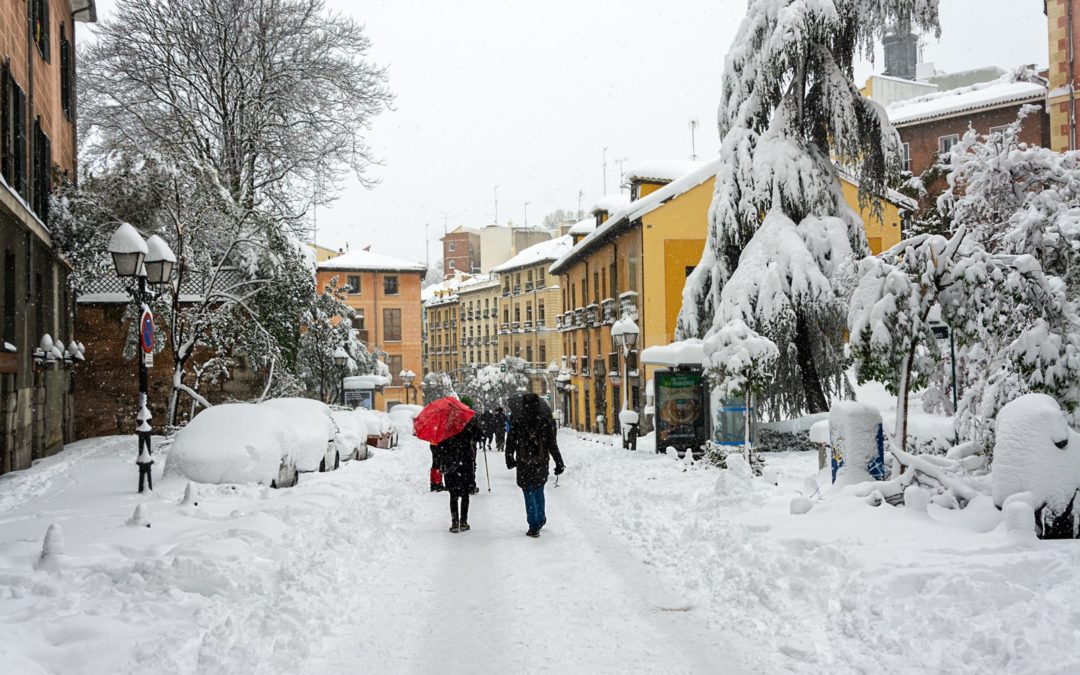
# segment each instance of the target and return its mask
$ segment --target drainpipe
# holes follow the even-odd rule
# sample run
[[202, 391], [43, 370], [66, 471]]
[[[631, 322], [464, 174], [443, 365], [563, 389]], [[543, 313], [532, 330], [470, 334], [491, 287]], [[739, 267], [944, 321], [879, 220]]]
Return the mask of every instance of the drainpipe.
[[1067, 4], [1067, 30], [1069, 77], [1070, 107], [1069, 115], [1070, 133], [1070, 150], [1077, 150], [1076, 109], [1075, 74], [1074, 37], [1073, 12], [1073, 8], [1074, 0], [1065, 0]]

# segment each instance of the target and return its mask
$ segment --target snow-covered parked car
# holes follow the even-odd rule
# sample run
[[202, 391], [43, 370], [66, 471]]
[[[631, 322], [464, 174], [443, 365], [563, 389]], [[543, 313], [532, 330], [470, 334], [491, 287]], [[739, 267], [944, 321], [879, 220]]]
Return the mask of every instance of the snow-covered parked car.
[[390, 416], [385, 412], [362, 409], [357, 409], [368, 429], [368, 445], [384, 449], [394, 448], [397, 444], [397, 430]]
[[281, 398], [264, 401], [261, 405], [277, 411], [279, 419], [293, 428], [298, 444], [294, 453], [298, 470], [302, 472], [330, 471], [340, 467], [340, 456], [336, 447], [337, 428], [330, 407], [318, 400], [302, 398]]
[[279, 412], [262, 406], [244, 403], [219, 405], [203, 410], [175, 435], [168, 454], [164, 471], [165, 475], [178, 475], [197, 482], [218, 484], [227, 483], [256, 483], [278, 487], [292, 487], [299, 477], [293, 451], [299, 443], [291, 425], [285, 422]]
[[423, 406], [408, 404], [399, 404], [391, 409], [388, 413], [395, 426], [395, 428], [399, 436], [413, 434], [413, 421], [418, 414], [423, 410]]
[[332, 414], [338, 429], [336, 439], [337, 449], [342, 459], [348, 459], [367, 460], [370, 455], [368, 441], [369, 433], [361, 412], [350, 409], [335, 409]]

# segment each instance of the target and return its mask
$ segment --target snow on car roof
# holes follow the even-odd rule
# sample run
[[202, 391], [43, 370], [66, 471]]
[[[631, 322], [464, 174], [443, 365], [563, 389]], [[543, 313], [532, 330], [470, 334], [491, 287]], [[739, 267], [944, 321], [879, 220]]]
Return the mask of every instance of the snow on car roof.
[[541, 242], [525, 249], [507, 261], [493, 268], [492, 272], [499, 273], [548, 261], [556, 260], [569, 251], [573, 244], [572, 239], [568, 234], [560, 237]]
[[421, 272], [426, 271], [426, 266], [421, 263], [399, 259], [365, 250], [354, 250], [319, 263], [318, 270], [359, 270]]
[[1039, 83], [1012, 81], [1008, 77], [943, 92], [938, 92], [894, 103], [885, 109], [889, 119], [894, 125], [909, 124], [930, 119], [952, 115], [979, 109], [1043, 99], [1047, 93], [1046, 87]]

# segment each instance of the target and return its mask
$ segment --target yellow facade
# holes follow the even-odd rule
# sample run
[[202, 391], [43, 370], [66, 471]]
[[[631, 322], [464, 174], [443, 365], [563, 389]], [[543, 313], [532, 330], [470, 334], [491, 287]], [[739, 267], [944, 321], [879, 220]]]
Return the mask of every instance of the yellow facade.
[[562, 353], [560, 336], [557, 331], [556, 320], [562, 309], [558, 276], [548, 274], [548, 268], [553, 260], [549, 259], [512, 269], [500, 268], [498, 275], [500, 283], [499, 320], [499, 360], [509, 355], [526, 360], [531, 392], [543, 395], [549, 393], [548, 364], [561, 358]]
[[458, 290], [458, 302], [460, 325], [459, 342], [461, 346], [460, 362], [464, 368], [480, 367], [497, 362], [501, 357], [499, 346], [499, 324], [500, 318], [499, 303], [501, 286], [497, 280], [463, 284]]
[[425, 302], [423, 315], [424, 329], [424, 360], [425, 376], [428, 372], [447, 373], [455, 384], [462, 382], [458, 335], [459, 303], [458, 298], [454, 290], [441, 290]]
[[[644, 403], [643, 390], [655, 367], [637, 368], [636, 351], [625, 364], [621, 351], [611, 344], [610, 328], [617, 318], [631, 314], [639, 327], [638, 349], [670, 343], [674, 338], [686, 277], [700, 261], [708, 231], [708, 214], [715, 188], [715, 176], [669, 199], [631, 223], [620, 223], [557, 268], [563, 289], [563, 313], [559, 323], [565, 364], [570, 378], [560, 397], [566, 423], [583, 430], [613, 432], [623, 393], [622, 372], [630, 370], [627, 394], [631, 408], [639, 410]], [[872, 252], [876, 254], [898, 243], [901, 237], [901, 215], [899, 206], [883, 199], [880, 220], [863, 211], [865, 227]], [[858, 188], [853, 182], [842, 178], [843, 194], [849, 205], [859, 213]], [[642, 182], [631, 187], [642, 198], [663, 187], [664, 183]], [[607, 220], [608, 213], [595, 213], [599, 225]]]

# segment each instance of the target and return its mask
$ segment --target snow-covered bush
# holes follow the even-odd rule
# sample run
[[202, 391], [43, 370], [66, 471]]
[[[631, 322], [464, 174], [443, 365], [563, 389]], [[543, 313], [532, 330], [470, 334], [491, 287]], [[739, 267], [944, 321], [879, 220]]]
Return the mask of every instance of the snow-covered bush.
[[721, 397], [743, 396], [750, 397], [762, 391], [772, 375], [779, 353], [775, 344], [770, 340], [761, 336], [747, 326], [743, 320], [735, 318], [703, 340], [704, 368], [710, 382], [718, 388]]
[[430, 372], [423, 377], [422, 386], [423, 396], [425, 402], [431, 402], [443, 398], [456, 395], [449, 375], [441, 372]]
[[759, 0], [751, 2], [725, 62], [719, 117], [721, 148], [707, 242], [701, 261], [686, 282], [677, 338], [707, 337], [737, 318], [775, 343], [779, 351], [775, 375], [764, 392], [762, 408], [789, 416], [827, 410], [830, 397], [843, 391], [845, 363], [843, 348], [846, 279], [853, 273], [855, 257], [865, 255], [867, 244], [862, 218], [845, 203], [835, 162], [853, 167], [859, 178], [861, 202], [872, 209], [873, 195], [885, 194], [889, 170], [899, 169], [900, 140], [879, 105], [862, 96], [852, 82], [855, 54], [871, 50], [881, 34], [892, 26], [937, 31], [937, 0], [895, 0], [887, 2], [794, 2], [790, 0]]
[[997, 416], [996, 440], [992, 465], [992, 486], [994, 503], [1002, 508], [1010, 499], [1023, 499], [1034, 509], [1039, 536], [1050, 538], [1080, 538], [1080, 510], [1075, 503], [1080, 491], [1080, 435], [1069, 427], [1058, 403], [1049, 396], [1041, 394], [1027, 394], [1006, 404]]

